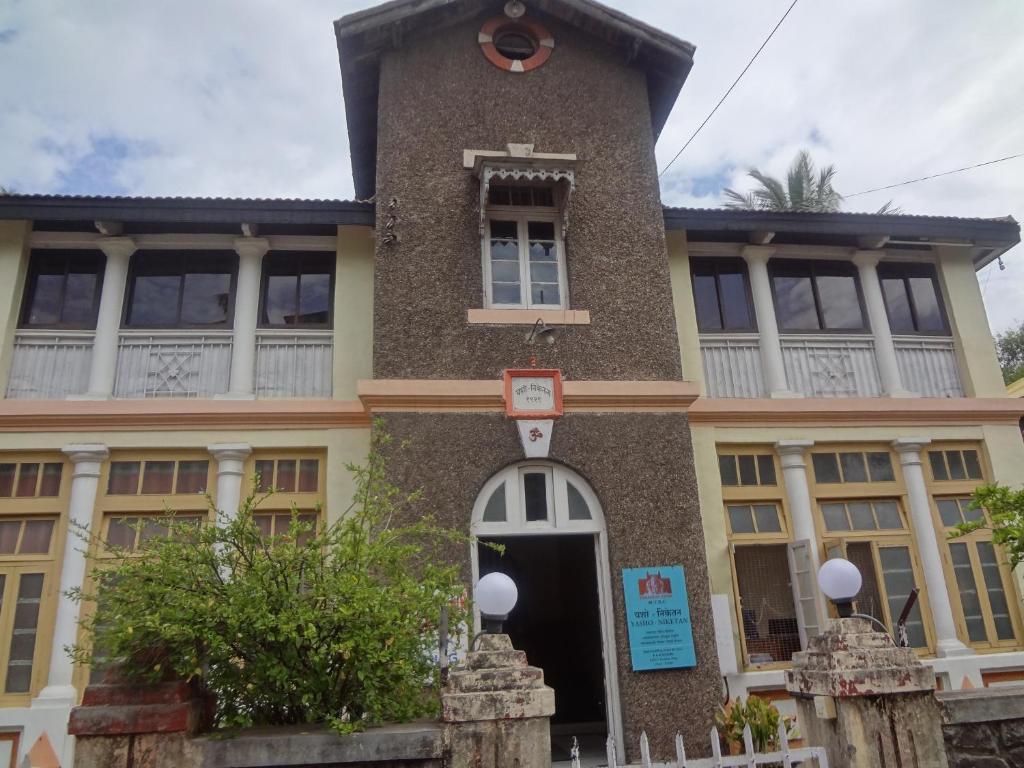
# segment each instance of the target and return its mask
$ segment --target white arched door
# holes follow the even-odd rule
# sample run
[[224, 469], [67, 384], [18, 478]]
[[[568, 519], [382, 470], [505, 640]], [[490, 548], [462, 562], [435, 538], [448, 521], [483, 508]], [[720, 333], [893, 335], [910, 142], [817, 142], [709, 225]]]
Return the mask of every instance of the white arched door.
[[[597, 595], [603, 664], [607, 723], [609, 733], [614, 736], [618, 751], [622, 752], [622, 724], [619, 698], [608, 551], [607, 531], [601, 506], [591, 487], [581, 476], [565, 467], [551, 462], [528, 461], [504, 468], [485, 483], [474, 505], [471, 530], [474, 538], [497, 539], [534, 536], [591, 535], [597, 576]], [[480, 553], [475, 540], [472, 546], [472, 563], [474, 584], [480, 574]], [[571, 601], [586, 599], [586, 595], [572, 595]], [[519, 605], [516, 610], [529, 610], [529, 605]]]

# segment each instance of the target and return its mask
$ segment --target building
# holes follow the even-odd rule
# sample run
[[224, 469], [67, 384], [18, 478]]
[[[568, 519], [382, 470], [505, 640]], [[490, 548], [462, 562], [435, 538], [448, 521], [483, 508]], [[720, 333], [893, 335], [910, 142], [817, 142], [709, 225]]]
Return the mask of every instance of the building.
[[[62, 594], [84, 577], [75, 526], [133, 547], [125, 523], [173, 508], [204, 514], [199, 489], [211, 489], [221, 510], [232, 510], [257, 470], [284, 491], [272, 503], [340, 515], [353, 488], [343, 465], [366, 455], [373, 417], [412, 446], [392, 466], [399, 483], [426, 490], [422, 507], [452, 525], [509, 546], [500, 562], [485, 548], [454, 552], [469, 581], [492, 567], [510, 571], [522, 590], [509, 630], [558, 691], [557, 728], [633, 745], [643, 728], [661, 752], [676, 729], [701, 744], [727, 680], [730, 693], [777, 696], [789, 658], [823, 622], [828, 610], [813, 581], [815, 565], [838, 553], [858, 563], [866, 580], [858, 607], [891, 628], [913, 586], [922, 594], [907, 624], [908, 636], [945, 686], [994, 684], [1024, 675], [1019, 583], [984, 536], [947, 542], [947, 527], [971, 515], [963, 501], [980, 481], [1016, 482], [1024, 451], [1017, 424], [1024, 407], [1003, 389], [975, 272], [1020, 241], [1013, 220], [849, 214], [787, 214], [663, 208], [653, 146], [691, 68], [694, 47], [588, 0], [483, 1], [396, 0], [336, 23], [357, 198], [372, 202], [0, 196], [0, 584], [0, 740], [20, 755], [44, 732], [66, 761], [74, 747], [62, 729], [87, 676], [62, 651], [76, 636], [77, 606]], [[684, 567], [696, 664], [634, 673], [625, 614], [622, 569], [640, 568], [662, 596], [664, 566]], [[526, 454], [516, 424], [505, 416], [505, 370], [561, 370], [565, 413], [548, 433], [550, 447]]]

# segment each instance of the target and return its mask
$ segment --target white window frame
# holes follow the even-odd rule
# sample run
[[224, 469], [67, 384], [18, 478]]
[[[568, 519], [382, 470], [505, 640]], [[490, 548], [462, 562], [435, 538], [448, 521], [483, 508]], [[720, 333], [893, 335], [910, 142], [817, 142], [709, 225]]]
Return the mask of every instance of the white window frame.
[[[562, 219], [557, 208], [549, 207], [487, 206], [482, 243], [482, 264], [483, 268], [485, 308], [492, 309], [569, 309], [568, 286]], [[516, 303], [496, 303], [493, 298], [491, 255], [491, 220], [516, 221], [519, 251], [520, 301]], [[532, 298], [530, 271], [528, 225], [530, 221], [554, 223], [560, 302], [553, 304], [533, 303]]]

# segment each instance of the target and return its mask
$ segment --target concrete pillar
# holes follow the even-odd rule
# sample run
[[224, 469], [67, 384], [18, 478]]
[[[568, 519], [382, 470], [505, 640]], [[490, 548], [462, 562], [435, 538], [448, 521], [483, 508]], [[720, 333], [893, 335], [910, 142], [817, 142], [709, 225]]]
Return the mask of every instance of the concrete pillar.
[[931, 440], [922, 438], [899, 438], [892, 443], [894, 449], [899, 453], [907, 492], [910, 518], [921, 562], [936, 634], [936, 654], [941, 657], [970, 655], [975, 653], [958, 638], [948, 590], [944, 575], [936, 530], [931, 512], [930, 501], [923, 473], [921, 451]]
[[825, 632], [812, 639], [807, 650], [794, 655], [793, 668], [786, 673], [786, 686], [797, 702], [800, 730], [808, 745], [826, 748], [830, 768], [896, 768], [900, 766], [927, 766], [931, 768], [944, 768], [948, 765], [941, 723], [941, 714], [934, 695], [934, 672], [920, 662], [912, 649], [896, 647], [888, 634], [874, 631], [868, 620], [849, 618], [834, 621]]
[[66, 735], [68, 717], [77, 700], [77, 691], [73, 684], [74, 665], [64, 649], [76, 644], [80, 604], [66, 596], [69, 590], [82, 586], [86, 573], [87, 563], [80, 535], [91, 527], [102, 464], [110, 455], [105, 445], [93, 444], [68, 445], [63, 451], [74, 464], [69, 501], [69, 523], [61, 565], [58, 602], [46, 686], [31, 703], [33, 715], [26, 724], [25, 743], [31, 746], [44, 732], [64, 765], [69, 765], [74, 744]]
[[337, 255], [333, 310], [333, 398], [341, 400], [355, 400], [358, 396], [358, 380], [373, 378], [374, 255], [376, 239], [373, 229], [362, 226], [339, 226], [337, 232]]
[[861, 250], [854, 253], [853, 260], [858, 269], [868, 315], [874, 338], [874, 350], [883, 392], [891, 397], [911, 397], [915, 395], [904, 387], [900, 374], [897, 357], [881, 286], [876, 267], [885, 252], [879, 251]]
[[29, 244], [32, 227], [30, 221], [0, 221], [0, 307], [7, 309], [0, 313], [0, 397], [4, 396], [7, 390], [13, 356], [16, 331], [20, 316], [25, 276], [27, 271]]
[[[814, 574], [821, 566], [820, 544], [814, 522], [813, 505], [810, 493], [806, 457], [806, 452], [815, 445], [813, 440], [782, 440], [775, 444], [780, 457], [790, 516], [792, 523], [794, 541], [808, 540], [811, 545], [809, 549]], [[816, 588], [818, 615], [823, 621], [828, 615], [823, 597]]]
[[217, 509], [224, 519], [234, 519], [237, 515], [243, 494], [244, 464], [252, 450], [248, 444], [216, 444], [208, 446], [208, 450], [217, 462], [217, 486], [216, 501]]
[[786, 377], [778, 328], [767, 265], [768, 261], [775, 253], [775, 249], [769, 246], [745, 246], [741, 254], [747, 263], [760, 340], [760, 347], [766, 387], [771, 397], [779, 398], [799, 396], [789, 389]]
[[136, 243], [129, 237], [112, 237], [98, 240], [98, 247], [104, 252], [106, 259], [95, 333], [87, 393], [81, 398], [86, 399], [109, 399], [113, 393], [118, 355], [119, 337], [130, 256], [136, 251]]
[[235, 249], [239, 256], [239, 269], [235, 293], [232, 350], [229, 390], [223, 397], [227, 399], [255, 399], [254, 381], [256, 352], [256, 338], [260, 297], [260, 286], [263, 258], [269, 249], [269, 241], [262, 238], [237, 238], [235, 242]]
[[507, 768], [512, 765], [527, 768], [551, 768], [550, 718], [554, 713], [554, 690], [544, 685], [542, 669], [528, 666], [525, 652], [514, 650], [508, 635], [481, 635], [478, 641], [478, 649], [469, 653], [464, 666], [452, 671], [447, 689], [442, 695], [442, 719], [447, 730], [446, 741], [449, 747], [448, 768]]

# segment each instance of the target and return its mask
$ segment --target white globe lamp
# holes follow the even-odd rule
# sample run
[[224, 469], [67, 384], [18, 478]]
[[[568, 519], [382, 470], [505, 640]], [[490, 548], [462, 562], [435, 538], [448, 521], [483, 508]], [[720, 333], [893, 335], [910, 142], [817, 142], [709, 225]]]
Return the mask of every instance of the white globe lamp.
[[514, 581], [504, 573], [494, 572], [484, 576], [478, 581], [474, 590], [474, 600], [481, 613], [484, 633], [498, 634], [502, 632], [502, 623], [514, 608], [518, 599], [518, 590]]
[[862, 575], [856, 566], [850, 561], [840, 558], [834, 558], [825, 562], [818, 571], [818, 581], [821, 591], [831, 600], [835, 603], [840, 618], [850, 617], [853, 612], [852, 601], [860, 592], [862, 585]]

